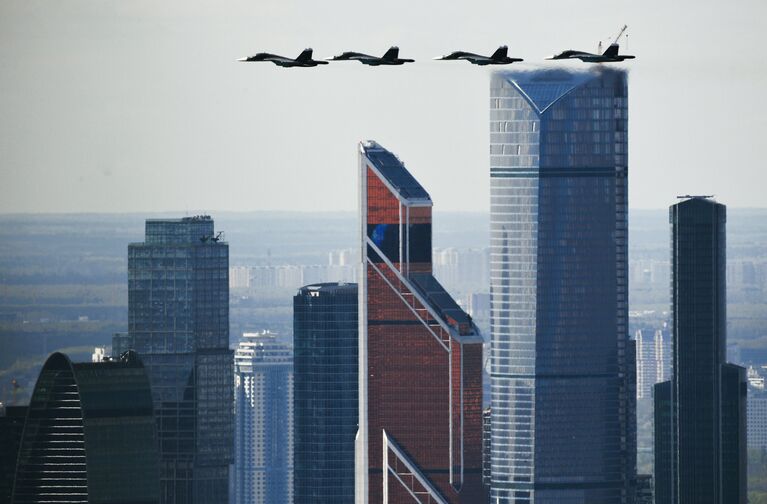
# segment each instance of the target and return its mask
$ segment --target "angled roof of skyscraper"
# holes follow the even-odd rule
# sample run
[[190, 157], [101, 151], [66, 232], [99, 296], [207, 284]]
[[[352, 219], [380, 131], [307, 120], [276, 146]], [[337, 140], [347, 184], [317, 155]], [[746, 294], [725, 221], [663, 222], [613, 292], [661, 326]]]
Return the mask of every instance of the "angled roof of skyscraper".
[[408, 200], [426, 200], [431, 201], [429, 195], [421, 185], [404, 166], [404, 164], [393, 154], [374, 141], [369, 140], [361, 143], [361, 147], [368, 158], [379, 172], [399, 195], [402, 198]]
[[576, 88], [591, 80], [596, 79], [608, 73], [622, 74], [626, 72], [619, 69], [594, 68], [587, 70], [573, 70], [561, 68], [530, 71], [500, 71], [495, 74], [504, 79], [516, 87], [538, 112], [542, 113], [557, 101]]

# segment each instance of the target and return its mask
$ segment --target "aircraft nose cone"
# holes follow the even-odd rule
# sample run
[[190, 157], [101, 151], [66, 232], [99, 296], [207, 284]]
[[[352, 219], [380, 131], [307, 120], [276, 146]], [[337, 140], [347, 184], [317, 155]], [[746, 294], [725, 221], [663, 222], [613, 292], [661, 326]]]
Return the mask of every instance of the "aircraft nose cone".
[[237, 59], [237, 61], [241, 62], [245, 62], [249, 60], [248, 59], [247, 57], [245, 57]]

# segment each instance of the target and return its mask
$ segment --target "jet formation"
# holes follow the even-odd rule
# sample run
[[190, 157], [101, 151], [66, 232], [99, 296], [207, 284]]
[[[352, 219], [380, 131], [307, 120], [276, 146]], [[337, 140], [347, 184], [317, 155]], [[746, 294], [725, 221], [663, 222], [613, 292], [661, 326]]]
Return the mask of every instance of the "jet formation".
[[[312, 48], [307, 48], [297, 57], [293, 59], [269, 53], [261, 53], [237, 60], [244, 62], [270, 62], [282, 67], [312, 67], [328, 64], [328, 61], [356, 61], [369, 66], [389, 66], [402, 65], [416, 60], [399, 57], [399, 48], [393, 45], [380, 57], [352, 51], [348, 51], [326, 59], [327, 61], [312, 59]], [[551, 60], [567, 60], [578, 59], [586, 63], [611, 63], [634, 59], [633, 55], [620, 54], [618, 41], [627, 29], [626, 24], [604, 52], [601, 51], [601, 41], [597, 53], [568, 49], [546, 59]], [[505, 65], [523, 61], [523, 58], [508, 57], [508, 46], [502, 45], [492, 55], [486, 56], [464, 51], [457, 51], [433, 59], [441, 61], [452, 61], [463, 60], [477, 66], [498, 65]]]

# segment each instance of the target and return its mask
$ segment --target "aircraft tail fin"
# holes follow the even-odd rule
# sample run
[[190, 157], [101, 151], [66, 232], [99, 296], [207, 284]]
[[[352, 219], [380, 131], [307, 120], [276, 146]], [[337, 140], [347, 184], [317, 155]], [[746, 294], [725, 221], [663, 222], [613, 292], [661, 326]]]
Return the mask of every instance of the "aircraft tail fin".
[[508, 47], [504, 45], [505, 46], [501, 46], [492, 54], [491, 58], [494, 59], [502, 59], [507, 57], [508, 49]]
[[392, 46], [391, 48], [386, 51], [382, 57], [383, 59], [388, 60], [394, 60], [398, 58], [399, 48], [395, 46]]
[[619, 52], [619, 44], [615, 43], [613, 43], [604, 51], [603, 56], [607, 56], [612, 57], [618, 56]]
[[303, 50], [296, 59], [296, 61], [302, 62], [309, 61], [312, 59], [313, 51], [311, 48], [306, 48], [308, 49]]

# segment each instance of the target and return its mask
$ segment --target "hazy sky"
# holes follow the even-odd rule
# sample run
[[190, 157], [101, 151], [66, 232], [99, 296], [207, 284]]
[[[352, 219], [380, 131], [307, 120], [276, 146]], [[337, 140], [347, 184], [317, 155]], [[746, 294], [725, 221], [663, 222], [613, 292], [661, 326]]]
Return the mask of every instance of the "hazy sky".
[[[356, 206], [356, 142], [370, 137], [398, 154], [430, 193], [439, 209], [482, 211], [489, 209], [488, 124], [489, 70], [459, 62], [433, 62], [430, 58], [457, 49], [486, 53], [508, 43], [511, 54], [528, 60], [518, 68], [551, 66], [541, 58], [567, 48], [590, 50], [627, 23], [630, 36], [622, 50], [639, 58], [629, 64], [630, 207], [664, 208], [680, 193], [712, 193], [732, 207], [766, 206], [767, 82], [767, 4], [764, 0], [500, 1], [327, 1], [262, 0], [218, 2], [135, 0], [0, 0], [0, 212], [79, 212], [261, 210], [353, 210]], [[312, 69], [282, 69], [268, 63], [236, 63], [237, 58], [264, 50], [294, 57], [305, 47], [314, 47], [316, 57], [327, 57], [347, 49], [380, 54], [391, 44], [399, 44], [402, 56], [419, 60], [405, 67], [371, 68], [350, 61]]]

